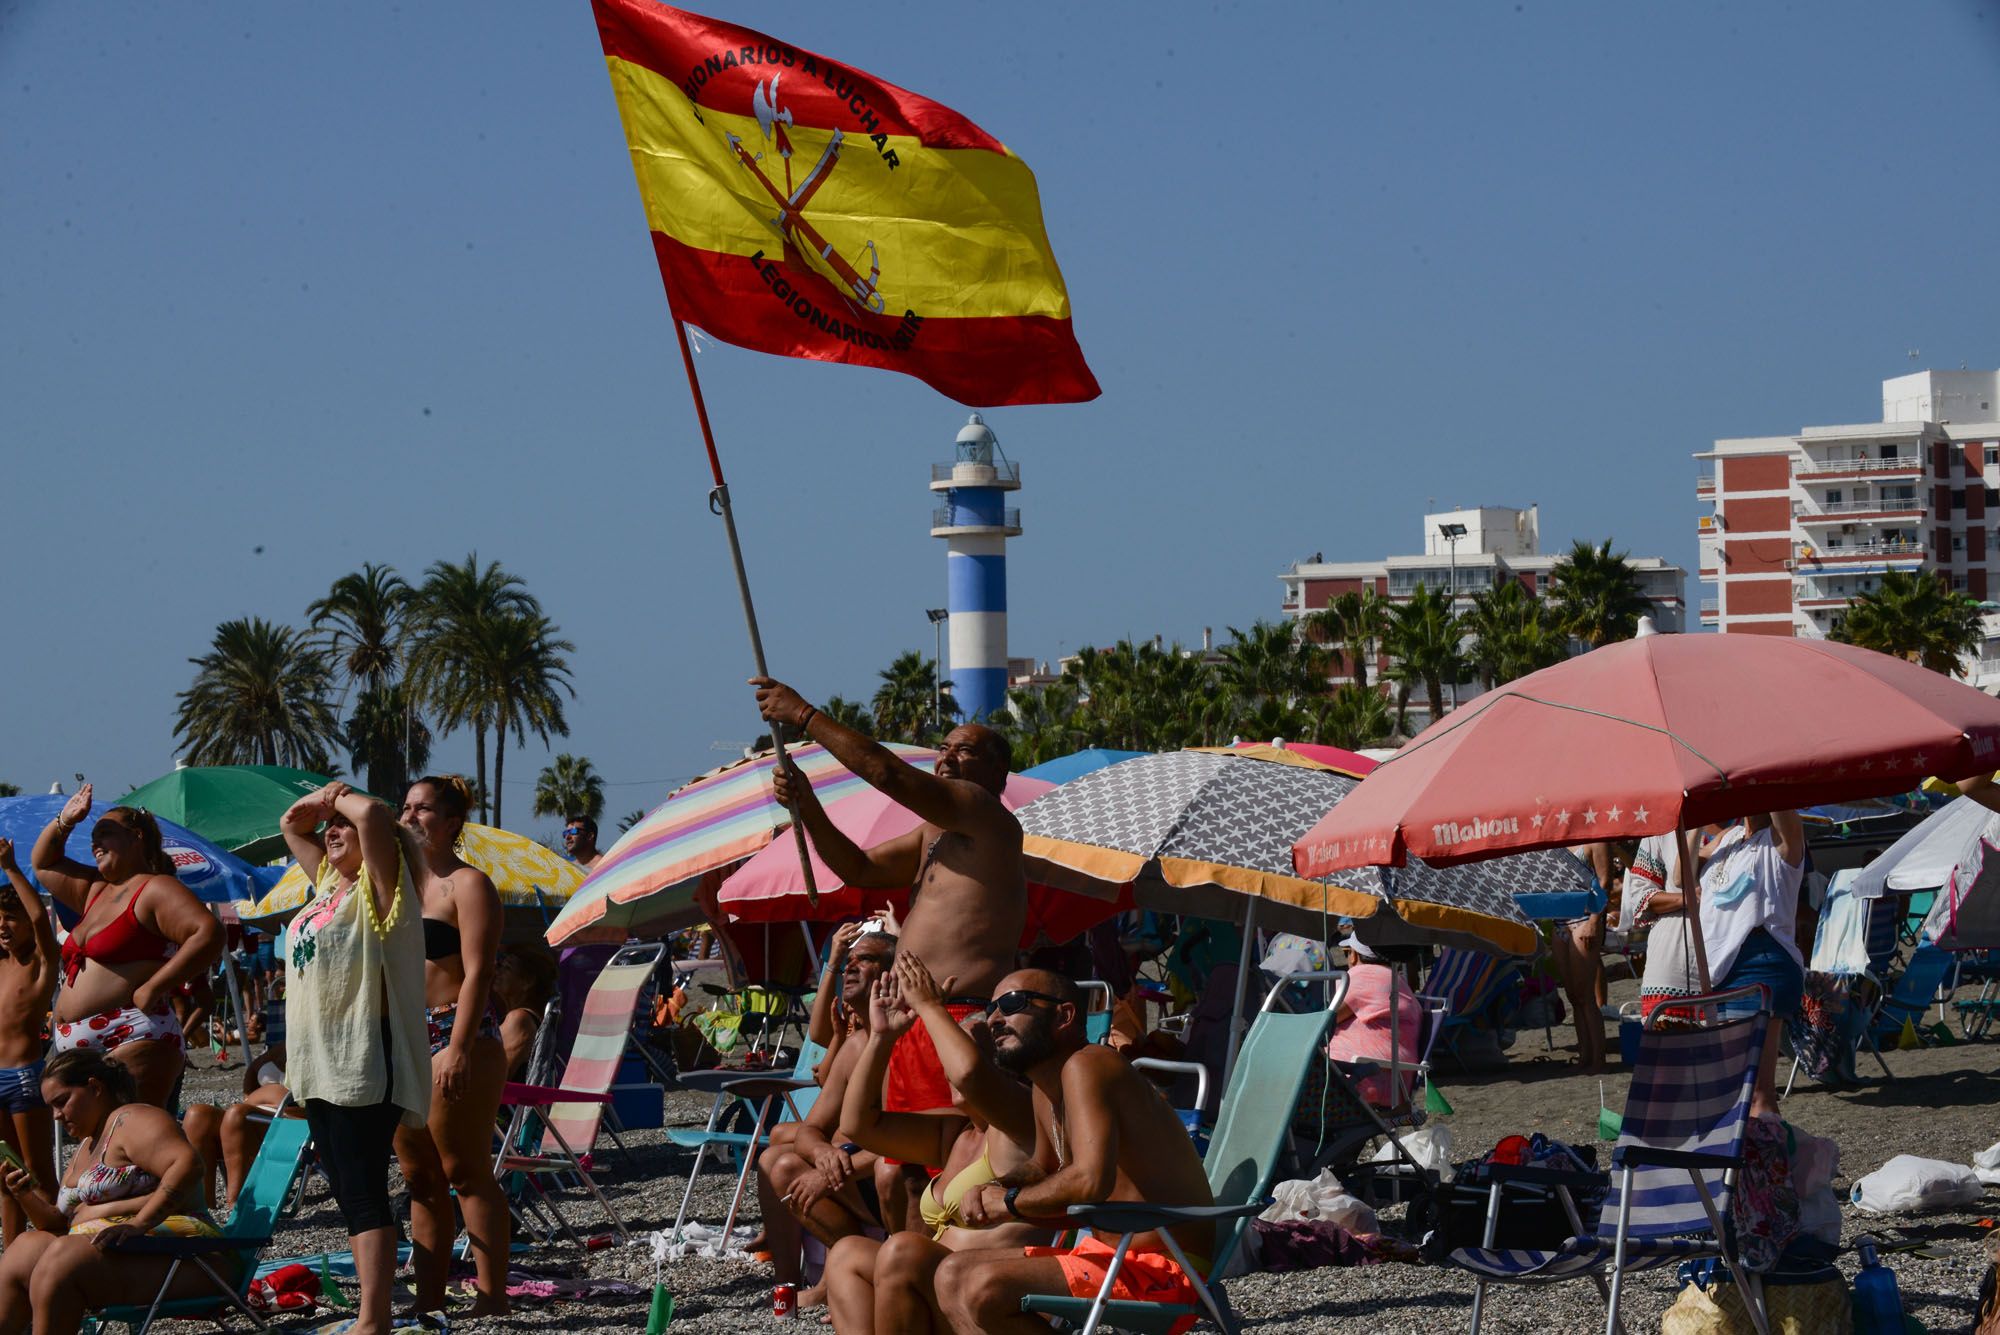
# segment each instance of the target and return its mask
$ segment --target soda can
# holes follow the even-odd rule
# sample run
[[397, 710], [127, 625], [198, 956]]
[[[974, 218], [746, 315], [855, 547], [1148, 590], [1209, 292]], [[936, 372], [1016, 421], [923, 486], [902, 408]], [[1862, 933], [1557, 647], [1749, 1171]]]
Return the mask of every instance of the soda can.
[[772, 1314], [774, 1318], [790, 1318], [795, 1315], [797, 1299], [796, 1287], [791, 1284], [781, 1283], [774, 1287], [772, 1301]]

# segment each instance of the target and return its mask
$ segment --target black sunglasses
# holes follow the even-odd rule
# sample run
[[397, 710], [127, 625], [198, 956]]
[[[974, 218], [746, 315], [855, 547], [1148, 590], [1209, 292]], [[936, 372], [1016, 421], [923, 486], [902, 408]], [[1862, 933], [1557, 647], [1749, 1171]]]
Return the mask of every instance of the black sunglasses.
[[1061, 998], [1031, 990], [1018, 989], [1003, 994], [985, 1004], [984, 1011], [989, 1017], [996, 1013], [1005, 1016], [1012, 1016], [1027, 1010], [1034, 1001], [1046, 1002], [1053, 1006], [1064, 1004]]

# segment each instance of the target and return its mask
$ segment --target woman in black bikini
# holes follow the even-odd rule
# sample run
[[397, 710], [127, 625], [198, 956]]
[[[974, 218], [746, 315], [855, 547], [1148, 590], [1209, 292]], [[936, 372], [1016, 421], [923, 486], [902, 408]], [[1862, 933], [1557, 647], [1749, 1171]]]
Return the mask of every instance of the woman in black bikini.
[[471, 802], [463, 779], [426, 776], [408, 789], [401, 818], [424, 846], [425, 864], [420, 873], [425, 945], [425, 997], [430, 1026], [434, 1096], [427, 1128], [398, 1130], [395, 1149], [409, 1187], [417, 1311], [442, 1311], [456, 1219], [451, 1201], [455, 1192], [463, 1212], [477, 1274], [478, 1296], [468, 1315], [502, 1314], [509, 1310], [506, 1288], [511, 1223], [505, 1198], [492, 1173], [492, 1136], [506, 1078], [506, 1059], [492, 1007], [491, 987], [501, 931], [501, 910], [496, 889], [485, 873], [461, 860], [455, 850]]

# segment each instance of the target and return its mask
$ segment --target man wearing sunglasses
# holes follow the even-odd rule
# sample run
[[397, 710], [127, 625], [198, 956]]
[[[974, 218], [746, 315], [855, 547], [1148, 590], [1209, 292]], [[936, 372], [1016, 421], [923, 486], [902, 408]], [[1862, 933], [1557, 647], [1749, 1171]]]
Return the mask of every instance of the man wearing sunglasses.
[[[1001, 800], [1012, 758], [1005, 738], [981, 724], [960, 725], [944, 738], [930, 774], [818, 711], [783, 683], [762, 677], [752, 679], [762, 717], [820, 744], [853, 773], [925, 821], [916, 831], [862, 850], [828, 820], [810, 786], [782, 767], [772, 772], [776, 800], [795, 809], [822, 861], [846, 886], [910, 890], [898, 949], [920, 955], [937, 978], [954, 980], [948, 1001], [959, 1018], [982, 1006], [1014, 961], [1027, 916], [1021, 826]], [[917, 1112], [950, 1107], [950, 1090], [925, 1027], [918, 1025], [900, 1039], [892, 1053], [884, 1097], [885, 1111]]]
[[[1019, 970], [996, 983], [987, 1013], [995, 1064], [1031, 1083], [1037, 1135], [1036, 1157], [1025, 1169], [967, 1193], [958, 1209], [968, 1225], [980, 1228], [1023, 1219], [1060, 1227], [1070, 1205], [1114, 1201], [1205, 1206], [1213, 1201], [1200, 1157], [1177, 1115], [1155, 1086], [1107, 1046], [1086, 1043], [1081, 993], [1070, 979], [1042, 970]], [[1097, 1294], [1113, 1258], [1113, 1243], [1092, 1235], [1073, 1247], [956, 1251], [939, 1262], [933, 1286], [942, 1319], [954, 1331], [1046, 1333], [1046, 1323], [1019, 1310], [1022, 1296], [1035, 1293], [1068, 1293], [1089, 1299]], [[1194, 1303], [1196, 1292], [1159, 1231], [1135, 1235], [1112, 1293], [1116, 1299]], [[1192, 1266], [1205, 1274], [1215, 1243], [1213, 1225], [1174, 1228], [1173, 1239]]]
[[595, 869], [605, 855], [597, 846], [598, 830], [595, 820], [586, 814], [570, 815], [565, 821], [562, 835], [564, 851], [587, 873]]

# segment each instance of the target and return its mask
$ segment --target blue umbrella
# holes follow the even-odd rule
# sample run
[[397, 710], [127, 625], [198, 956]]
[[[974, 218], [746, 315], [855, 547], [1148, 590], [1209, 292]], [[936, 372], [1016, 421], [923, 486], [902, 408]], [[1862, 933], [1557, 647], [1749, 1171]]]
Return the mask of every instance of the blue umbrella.
[[[173, 862], [177, 878], [202, 901], [213, 903], [255, 898], [259, 892], [249, 864], [181, 826], [159, 818], [164, 849]], [[29, 865], [33, 842], [48, 823], [57, 817], [68, 798], [60, 794], [0, 799], [0, 837], [13, 840], [17, 860], [23, 872], [46, 897], [47, 891], [36, 879]], [[67, 855], [87, 867], [95, 866], [89, 843], [92, 819], [72, 831], [64, 847]], [[101, 803], [93, 808], [93, 819], [108, 808]]]
[[1148, 754], [1144, 752], [1091, 748], [1050, 760], [1021, 772], [1026, 777], [1039, 779], [1059, 785], [1114, 764]]

